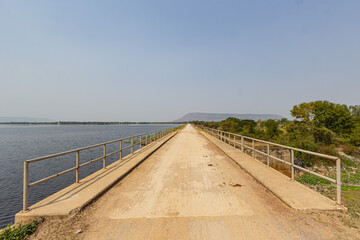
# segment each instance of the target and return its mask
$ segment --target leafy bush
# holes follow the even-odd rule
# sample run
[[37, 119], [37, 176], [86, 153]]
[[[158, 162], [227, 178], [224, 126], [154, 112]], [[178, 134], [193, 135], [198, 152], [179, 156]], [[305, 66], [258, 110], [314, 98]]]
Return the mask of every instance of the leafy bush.
[[42, 219], [38, 219], [29, 224], [21, 224], [13, 225], [9, 224], [5, 229], [4, 228], [0, 234], [0, 240], [20, 240], [24, 239], [35, 232], [38, 224], [44, 220]]
[[267, 137], [271, 139], [272, 138], [277, 137], [275, 136], [279, 135], [279, 131], [280, 133], [278, 126], [279, 126], [279, 122], [272, 119], [268, 119], [270, 120], [265, 121], [266, 133]]
[[348, 155], [351, 155], [355, 153], [357, 149], [357, 148], [353, 146], [346, 145], [344, 146], [343, 147], [343, 152]]
[[350, 144], [357, 146], [360, 146], [360, 126], [357, 126], [354, 130], [350, 135], [349, 140]]
[[[335, 156], [337, 155], [337, 154], [333, 146], [331, 145], [323, 145], [325, 144], [318, 146], [317, 152], [324, 154]], [[320, 159], [322, 159], [321, 156]]]
[[356, 161], [354, 161], [344, 156], [340, 156], [341, 162], [342, 167], [353, 167], [357, 165]]
[[326, 144], [332, 144], [335, 136], [333, 132], [330, 130], [324, 127], [318, 128], [319, 127], [314, 127], [313, 130], [313, 134], [315, 142], [320, 142]]

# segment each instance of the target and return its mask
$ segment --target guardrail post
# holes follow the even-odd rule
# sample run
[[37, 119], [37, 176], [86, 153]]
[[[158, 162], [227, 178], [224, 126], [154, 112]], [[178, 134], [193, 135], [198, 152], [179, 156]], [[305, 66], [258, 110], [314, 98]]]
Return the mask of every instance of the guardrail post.
[[267, 166], [271, 165], [270, 164], [270, 156], [269, 158], [270, 152], [270, 147], [268, 143], [267, 146]]
[[337, 204], [340, 205], [341, 205], [341, 184], [342, 186], [341, 179], [341, 159], [339, 158], [337, 159], [336, 160], [336, 166], [337, 176], [336, 180], [337, 188]]
[[76, 183], [79, 183], [79, 163], [80, 155], [80, 151], [77, 151], [76, 154]]
[[120, 140], [120, 159], [122, 159], [122, 140]]
[[141, 148], [142, 140], [141, 134], [139, 137], [139, 148]]
[[134, 137], [131, 137], [131, 153], [134, 153]]
[[244, 138], [245, 137], [241, 136], [241, 150], [244, 154]]
[[103, 160], [103, 167], [105, 170], [106, 166], [106, 144], [104, 144], [103, 147], [103, 157], [104, 155]]
[[28, 209], [28, 192], [29, 178], [28, 173], [29, 175], [29, 163], [25, 161], [24, 162], [24, 171], [23, 188], [23, 212], [27, 211]]
[[252, 157], [255, 158], [255, 142], [256, 141], [252, 140]]
[[234, 133], [234, 148], [236, 148], [236, 137]]
[[291, 180], [294, 180], [294, 151], [295, 150], [291, 149]]

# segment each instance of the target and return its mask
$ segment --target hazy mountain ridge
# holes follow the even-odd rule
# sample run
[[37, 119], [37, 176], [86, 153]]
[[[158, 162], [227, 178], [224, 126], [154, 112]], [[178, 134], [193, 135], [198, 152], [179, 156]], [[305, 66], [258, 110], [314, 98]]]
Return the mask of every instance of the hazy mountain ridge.
[[262, 120], [275, 119], [280, 119], [284, 117], [279, 115], [273, 114], [238, 114], [218, 113], [189, 113], [174, 121], [175, 122], [182, 122], [197, 121], [195, 120], [202, 121], [221, 121], [226, 119], [230, 117], [234, 117], [240, 119], [248, 119], [252, 120], [257, 121], [260, 119]]

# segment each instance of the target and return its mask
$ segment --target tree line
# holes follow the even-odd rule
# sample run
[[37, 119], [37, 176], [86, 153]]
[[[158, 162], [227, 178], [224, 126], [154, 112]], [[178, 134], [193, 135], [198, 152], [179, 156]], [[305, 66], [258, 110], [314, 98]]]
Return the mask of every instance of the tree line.
[[271, 119], [264, 121], [243, 120], [231, 117], [220, 122], [213, 122], [193, 121], [192, 124], [201, 125], [229, 132], [274, 142], [290, 146], [327, 154], [336, 154], [335, 148], [339, 148], [347, 154], [353, 154], [357, 152], [360, 145], [360, 105], [350, 106], [334, 103], [327, 101], [313, 101], [311, 102], [305, 102], [294, 106], [290, 112], [295, 119], [291, 121], [285, 118], [278, 120]]

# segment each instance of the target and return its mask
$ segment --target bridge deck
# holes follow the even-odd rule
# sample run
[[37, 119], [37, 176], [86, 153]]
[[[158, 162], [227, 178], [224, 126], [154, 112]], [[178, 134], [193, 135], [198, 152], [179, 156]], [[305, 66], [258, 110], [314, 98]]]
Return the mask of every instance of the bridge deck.
[[305, 213], [293, 210], [264, 188], [204, 136], [189, 125], [157, 151], [129, 175], [94, 203], [77, 218], [82, 224], [76, 226], [82, 226], [83, 232], [79, 237], [83, 239], [332, 239], [337, 238], [329, 225], [320, 223]]
[[[250, 162], [247, 157], [213, 138], [204, 135], [194, 129], [190, 124], [169, 140], [160, 148], [161, 143], [146, 147], [120, 168], [117, 162], [106, 170], [113, 179], [104, 185], [109, 184], [142, 161], [141, 154], [146, 154], [159, 148], [139, 166], [83, 211], [74, 217], [63, 220], [46, 221], [33, 239], [181, 239], [334, 239], [345, 238], [344, 227], [340, 224], [335, 225], [331, 217], [317, 212], [297, 211], [291, 208], [258, 182], [238, 165], [246, 169], [241, 161]], [[28, 214], [34, 213], [50, 199], [57, 199], [46, 206], [48, 212], [61, 210], [59, 206], [65, 207], [68, 215], [69, 208], [80, 195], [86, 198], [87, 187], [83, 184], [81, 189], [65, 198], [59, 199], [60, 192], [37, 204]], [[284, 176], [273, 172], [267, 173], [270, 169], [265, 166], [257, 170], [273, 182], [281, 176], [289, 182], [291, 187], [298, 183], [291, 182]], [[107, 178], [102, 170], [99, 174], [99, 182]], [[82, 233], [75, 236], [75, 230], [82, 229]], [[352, 235], [353, 240], [360, 235]], [[94, 187], [98, 181], [94, 178]], [[322, 197], [316, 201], [323, 201]], [[239, 161], [239, 165], [235, 161]]]

